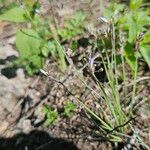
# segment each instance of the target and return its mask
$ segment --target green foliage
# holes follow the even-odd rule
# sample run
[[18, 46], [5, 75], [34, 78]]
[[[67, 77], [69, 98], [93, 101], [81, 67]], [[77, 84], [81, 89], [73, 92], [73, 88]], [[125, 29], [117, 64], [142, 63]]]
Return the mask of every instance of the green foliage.
[[[57, 61], [61, 70], [67, 69], [66, 68], [66, 63], [64, 55], [63, 48], [60, 44], [59, 36], [60, 37], [64, 39], [62, 40], [68, 40], [82, 33], [83, 33], [83, 22], [85, 17], [83, 13], [79, 11], [70, 19], [65, 22], [65, 28], [57, 29], [54, 30], [56, 31], [52, 31], [49, 27], [48, 21], [42, 18], [36, 14], [36, 11], [41, 8], [40, 7], [39, 0], [25, 0], [24, 2], [23, 0], [22, 8], [17, 6], [14, 7], [9, 10], [5, 11], [1, 16], [0, 14], [0, 20], [4, 21], [8, 21], [18, 23], [23, 23], [30, 24], [30, 27], [19, 30], [16, 35], [16, 48], [18, 49], [19, 53], [19, 57], [17, 61], [16, 61], [18, 65], [25, 68], [28, 74], [28, 75], [32, 75], [37, 72], [40, 68], [42, 68], [46, 57], [47, 57], [51, 54]], [[54, 32], [56, 32], [55, 34], [59, 34], [55, 36], [54, 36]], [[46, 40], [50, 38], [50, 40]]]
[[29, 57], [33, 55], [39, 54], [41, 52], [39, 51], [40, 45], [40, 39], [38, 35], [34, 30], [30, 29], [23, 29], [17, 32], [16, 41], [16, 45], [19, 51], [21, 56], [19, 57]]
[[110, 3], [104, 11], [103, 15], [106, 17], [104, 18], [111, 19], [113, 16], [115, 20], [117, 20], [119, 16], [118, 17], [119, 12], [122, 12], [124, 10], [125, 6], [124, 4]]
[[85, 17], [84, 13], [81, 11], [77, 11], [73, 17], [74, 18], [69, 19], [66, 21], [64, 26], [66, 26], [62, 29], [58, 29], [58, 35], [60, 35], [64, 40], [68, 40], [75, 36], [80, 35], [82, 34], [84, 30], [83, 31], [83, 26]]
[[[92, 119], [94, 118], [94, 120], [99, 127], [104, 133], [107, 132], [107, 137], [109, 141], [116, 142], [122, 142], [123, 137], [119, 136], [122, 134], [126, 134], [126, 132], [130, 127], [131, 131], [133, 128], [130, 123], [126, 123], [132, 116], [134, 114], [133, 109], [136, 102], [135, 95], [136, 97], [136, 82], [138, 66], [138, 58], [142, 56], [138, 53], [140, 52], [148, 65], [150, 65], [150, 35], [148, 29], [150, 25], [150, 20], [149, 11], [141, 7], [142, 1], [139, 0], [135, 1], [130, 1], [130, 7], [121, 4], [111, 3], [108, 7], [104, 12], [104, 17], [108, 18], [105, 23], [106, 29], [105, 35], [101, 32], [97, 34], [97, 39], [94, 41], [95, 43], [94, 47], [98, 49], [100, 53], [100, 60], [104, 67], [108, 83], [104, 84], [99, 81], [95, 74], [95, 72], [92, 74], [98, 86], [100, 91], [100, 95], [104, 101], [108, 109], [109, 115], [105, 114], [105, 110], [100, 106], [100, 115], [98, 115], [92, 111], [85, 105], [80, 101], [80, 103], [84, 106], [85, 110], [89, 113]], [[123, 86], [121, 93], [126, 96], [128, 90], [126, 85], [128, 81], [126, 75], [128, 71], [129, 73], [129, 68], [125, 69], [129, 64], [131, 71], [132, 90], [131, 95], [129, 98], [130, 100], [129, 105], [122, 105], [122, 97], [118, 88], [120, 85], [120, 81]], [[125, 107], [127, 107], [129, 111], [124, 112]], [[107, 119], [111, 117], [113, 119]], [[117, 128], [117, 131], [113, 130]], [[118, 133], [122, 133], [120, 135]]]
[[[150, 11], [141, 7], [142, 1], [143, 0], [132, 0], [134, 1], [130, 1], [129, 8], [122, 4], [110, 3], [104, 12], [104, 16], [109, 19], [113, 19], [114, 24], [116, 29], [116, 33], [117, 31], [121, 32], [120, 31], [124, 33], [122, 38], [124, 39], [124, 56], [132, 69], [134, 70], [135, 66], [135, 57], [137, 60], [136, 53], [137, 55], [136, 51], [140, 49], [140, 51], [143, 57], [148, 64], [149, 65], [150, 64], [149, 59], [150, 61], [149, 52], [149, 43], [150, 45], [149, 38], [149, 33], [146, 32], [148, 28], [150, 25]], [[140, 34], [144, 34], [142, 41], [141, 40], [139, 43], [138, 38]], [[135, 45], [139, 45], [140, 46], [135, 48]], [[147, 41], [146, 42], [146, 43], [143, 42]]]
[[24, 6], [27, 13], [28, 17], [32, 17], [29, 19], [34, 19], [35, 15], [36, 15], [36, 11], [40, 9], [40, 5], [39, 0], [32, 0], [28, 1], [26, 0], [24, 5], [26, 6]]
[[71, 102], [68, 102], [64, 107], [64, 113], [63, 114], [68, 117], [70, 117], [68, 118], [72, 117], [74, 109], [76, 108], [75, 104]]
[[128, 40], [131, 44], [131, 42], [135, 42], [136, 38], [137, 37], [139, 33], [144, 32], [146, 30], [145, 26], [148, 25], [149, 25], [150, 19], [149, 15], [148, 17], [148, 13], [149, 12], [140, 10], [135, 12], [130, 12], [127, 14], [122, 18], [119, 20], [121, 21], [120, 24], [121, 25], [123, 29], [127, 30], [128, 36]]
[[8, 21], [18, 23], [24, 23], [30, 25], [30, 27], [19, 30], [16, 34], [16, 48], [18, 49], [19, 53], [19, 57], [17, 61], [16, 62], [18, 66], [24, 67], [27, 72], [28, 75], [32, 75], [36, 73], [40, 68], [42, 68], [46, 57], [47, 57], [51, 54], [58, 62], [61, 69], [64, 70], [66, 67], [66, 62], [65, 60], [62, 46], [60, 45], [60, 41], [55, 39], [54, 37], [50, 38], [50, 40], [47, 40], [47, 37], [52, 36], [53, 32], [49, 29], [49, 25], [48, 22], [36, 14], [37, 9], [41, 8], [40, 7], [39, 2], [38, 0], [34, 0], [30, 1], [29, 0], [25, 0], [23, 3], [23, 8], [16, 6], [6, 11], [1, 15], [0, 16], [0, 20], [4, 21]]
[[130, 0], [130, 9], [132, 10], [136, 10], [141, 6], [142, 2], [142, 0]]
[[149, 31], [147, 32], [146, 32], [144, 36], [143, 37], [143, 38], [140, 43], [140, 51], [141, 53], [148, 65], [150, 68], [150, 31]]
[[[68, 19], [65, 23], [65, 28], [57, 29], [55, 29], [58, 35], [54, 36], [53, 35], [54, 31], [52, 31], [49, 27], [48, 22], [36, 14], [36, 10], [40, 9], [40, 5], [38, 0], [27, 0], [23, 1], [23, 8], [16, 6], [6, 11], [1, 15], [0, 16], [0, 20], [4, 21], [8, 21], [18, 23], [25, 23], [30, 24], [31, 28], [25, 28], [17, 32], [16, 37], [16, 46], [19, 52], [19, 58], [17, 62], [17, 64], [25, 68], [28, 74], [28, 75], [32, 75], [37, 72], [40, 68], [42, 68], [46, 57], [47, 57], [51, 54], [57, 61], [62, 71], [66, 68], [66, 63], [64, 55], [63, 48], [60, 44], [60, 39], [59, 41], [58, 34], [64, 40], [68, 40], [74, 37], [83, 33], [83, 22], [85, 17], [83, 13], [79, 11], [72, 17], [74, 18]], [[47, 40], [47, 37], [53, 37], [49, 39], [51, 40]]]
[[147, 31], [144, 35], [140, 43], [142, 45], [146, 44], [150, 44], [150, 31]]
[[26, 22], [27, 20], [26, 16], [25, 18], [26, 14], [25, 10], [23, 10], [23, 9], [19, 7], [15, 7], [5, 12], [4, 14], [0, 15], [0, 20], [3, 21], [7, 21], [19, 23], [22, 22]]
[[[46, 106], [44, 106], [43, 110], [45, 114], [46, 118], [45, 123], [46, 126], [48, 126], [54, 123], [54, 122], [58, 117], [59, 116], [57, 111], [52, 110], [50, 107]], [[64, 112], [62, 113], [61, 114], [70, 118], [71, 116], [72, 118], [73, 112], [76, 107], [72, 102], [68, 102], [64, 107]]]
[[[135, 1], [130, 1], [130, 9], [128, 12], [124, 11], [124, 13], [120, 19], [118, 19], [118, 27], [120, 28], [127, 33], [127, 37], [124, 37], [128, 40], [127, 44], [125, 45], [128, 45], [128, 41], [130, 43], [132, 45], [132, 49], [131, 46], [129, 47], [128, 52], [130, 56], [131, 60], [129, 62], [129, 56], [127, 59], [127, 53], [125, 56], [128, 61], [129, 65], [133, 67], [130, 68], [134, 69], [133, 64], [131, 65], [132, 60], [136, 57], [134, 52], [132, 51], [139, 50], [134, 48], [134, 45], [138, 45], [137, 44], [140, 46], [139, 48], [142, 55], [145, 60], [148, 64], [150, 67], [149, 63], [150, 64], [149, 60], [150, 60], [149, 52], [149, 48], [148, 44], [150, 44], [149, 40], [149, 36], [147, 32], [146, 31], [150, 25], [150, 20], [149, 11], [142, 8], [140, 8], [142, 1], [140, 0], [133, 0]], [[141, 33], [144, 34], [144, 39], [138, 44], [138, 37]], [[127, 52], [127, 48], [125, 51], [126, 51], [125, 53]], [[144, 43], [145, 42], [147, 43]], [[134, 56], [131, 56], [132, 55]]]
[[145, 44], [140, 46], [140, 51], [141, 53], [148, 65], [150, 68], [150, 44], [148, 45], [149, 44]]
[[23, 29], [19, 31], [18, 30], [16, 37], [16, 46], [19, 52], [20, 58], [19, 56], [18, 62], [24, 66], [22, 67], [25, 67], [28, 74], [31, 75], [32, 75], [39, 69], [43, 66], [43, 62], [41, 54], [41, 46], [42, 42], [40, 38], [36, 32], [34, 30], [30, 29]]
[[135, 57], [133, 45], [129, 43], [126, 43], [125, 47], [124, 48], [124, 55], [128, 63], [132, 69], [134, 72], [136, 68], [136, 57]]
[[78, 42], [76, 41], [72, 41], [70, 46], [71, 50], [75, 51], [78, 47]]
[[46, 116], [46, 118], [45, 125], [48, 126], [52, 124], [53, 122], [54, 124], [54, 122], [57, 118], [58, 117], [58, 113], [47, 106], [44, 107], [44, 112]]

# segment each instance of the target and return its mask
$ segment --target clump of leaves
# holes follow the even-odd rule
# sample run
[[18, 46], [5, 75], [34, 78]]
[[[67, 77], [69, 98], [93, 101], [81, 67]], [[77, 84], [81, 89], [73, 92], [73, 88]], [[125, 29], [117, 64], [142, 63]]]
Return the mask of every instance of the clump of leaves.
[[33, 75], [37, 70], [43, 66], [44, 61], [45, 51], [41, 50], [45, 47], [44, 39], [42, 39], [42, 38], [38, 32], [38, 28], [36, 27], [39, 22], [36, 21], [40, 20], [38, 16], [36, 15], [35, 10], [39, 8], [39, 4], [38, 1], [32, 1], [32, 5], [28, 6], [26, 2], [24, 5], [23, 8], [19, 6], [16, 6], [5, 12], [1, 15], [0, 16], [0, 20], [7, 21], [14, 23], [22, 23], [31, 24], [31, 28], [24, 28], [20, 30], [16, 33], [16, 48], [18, 49], [20, 57], [19, 58], [15, 63], [20, 66], [23, 67], [25, 67], [26, 70], [29, 75]]
[[65, 23], [64, 28], [60, 29], [58, 29], [58, 32], [57, 30], [59, 36], [62, 38], [64, 39], [62, 40], [68, 40], [75, 36], [80, 35], [84, 32], [83, 28], [85, 16], [83, 12], [81, 11], [77, 11], [74, 16], [70, 19], [68, 19]]
[[19, 59], [14, 63], [20, 66], [20, 67], [24, 67], [28, 75], [32, 75], [36, 73], [39, 69], [43, 67], [45, 59], [50, 54], [58, 60], [61, 69], [65, 69], [66, 68], [66, 64], [64, 56], [64, 54], [62, 51], [62, 47], [57, 40], [53, 39], [47, 40], [47, 36], [48, 37], [52, 34], [49, 28], [48, 27], [48, 23], [35, 12], [40, 8], [39, 0], [34, 0], [30, 1], [26, 0], [22, 5], [24, 6], [19, 7], [21, 6], [16, 6], [6, 11], [1, 15], [0, 16], [0, 20], [4, 21], [8, 21], [14, 23], [23, 23], [31, 27], [20, 29], [16, 34], [16, 47], [19, 52]]
[[44, 106], [44, 110], [43, 108], [46, 118], [45, 125], [48, 126], [52, 124], [52, 122], [53, 124], [56, 119], [57, 119], [58, 115], [57, 111], [52, 110], [52, 109], [47, 106]]
[[64, 115], [70, 118], [71, 116], [72, 118], [73, 112], [74, 111], [76, 107], [74, 103], [70, 102], [66, 103], [66, 105], [64, 106], [64, 110], [63, 115]]
[[[45, 124], [47, 126], [48, 126], [54, 123], [54, 122], [58, 117], [58, 112], [53, 110], [49, 107], [48, 106], [44, 106], [43, 109], [44, 112], [46, 117]], [[76, 107], [74, 103], [70, 102], [68, 102], [68, 104], [67, 102], [65, 106], [64, 104], [64, 112], [60, 113], [63, 115], [70, 118], [71, 116], [72, 118], [73, 112], [74, 111]]]
[[[137, 60], [137, 56], [143, 57], [149, 66], [150, 68], [150, 53], [149, 48], [150, 43], [149, 36], [150, 35], [148, 29], [150, 25], [150, 12], [148, 9], [141, 7], [143, 1], [141, 0], [133, 0], [135, 1], [130, 1], [129, 6], [130, 7], [127, 7], [123, 4], [121, 4], [111, 3], [108, 7], [104, 12], [104, 16], [108, 19], [114, 18], [113, 19], [116, 30], [118, 30], [125, 33], [124, 34], [122, 34], [125, 44], [124, 45], [125, 52], [124, 50], [124, 55], [132, 70], [135, 70], [135, 56]], [[141, 55], [141, 56], [139, 55], [140, 53]]]
[[53, 35], [54, 31], [51, 31], [51, 28], [49, 27], [49, 23], [37, 13], [40, 8], [40, 5], [39, 0], [25, 0], [18, 6], [15, 5], [14, 7], [6, 11], [1, 15], [0, 16], [0, 20], [4, 21], [8, 21], [14, 23], [23, 23], [30, 27], [19, 30], [16, 34], [16, 46], [19, 52], [20, 56], [16, 62], [16, 64], [20, 66], [20, 67], [24, 67], [28, 75], [32, 75], [36, 73], [39, 69], [43, 67], [46, 56], [47, 57], [51, 54], [57, 61], [59, 66], [62, 71], [66, 68], [66, 63], [64, 55], [62, 46], [60, 45], [60, 41], [59, 37], [63, 38], [63, 40], [68, 40], [75, 36], [80, 34], [83, 33], [83, 22], [85, 17], [83, 13], [84, 12], [78, 11], [73, 18], [67, 20], [65, 24], [65, 27], [60, 29], [54, 29], [57, 30], [55, 34], [59, 34], [55, 37]]

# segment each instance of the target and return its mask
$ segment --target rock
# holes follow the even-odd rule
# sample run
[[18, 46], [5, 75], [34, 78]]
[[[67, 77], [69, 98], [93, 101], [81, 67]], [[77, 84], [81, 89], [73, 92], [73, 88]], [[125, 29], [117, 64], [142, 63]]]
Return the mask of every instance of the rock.
[[[31, 124], [31, 120], [30, 119], [22, 118], [21, 118], [17, 124], [16, 127], [18, 130], [19, 128], [18, 133], [20, 132], [21, 133], [29, 133], [33, 128], [33, 126]], [[19, 132], [19, 130], [20, 130], [20, 131]]]
[[15, 80], [10, 80], [5, 77], [1, 75], [0, 78], [0, 109], [3, 109], [9, 111], [7, 112], [12, 112], [17, 103], [20, 97], [21, 99], [22, 95], [23, 97], [25, 93], [25, 86], [21, 81], [17, 80], [13, 81]]
[[0, 126], [0, 131], [1, 135], [6, 131], [9, 125], [9, 123], [5, 121], [1, 123]]
[[15, 75], [14, 74], [13, 78], [9, 79], [5, 77], [5, 74], [8, 74], [13, 75], [15, 70], [15, 67], [13, 72], [13, 69], [8, 67], [7, 64], [11, 61], [13, 61], [14, 57], [18, 57], [18, 52], [12, 48], [12, 46], [8, 44], [7, 45], [3, 45], [0, 41], [0, 112], [2, 112], [6, 114], [9, 112], [12, 112], [17, 103], [20, 98], [24, 96], [25, 92], [25, 88], [28, 82], [25, 79], [24, 73], [22, 69], [17, 69]]
[[16, 39], [16, 38], [17, 37], [13, 36], [9, 38], [7, 42], [9, 43], [7, 44], [14, 44]]
[[37, 107], [37, 108], [34, 113], [34, 114], [39, 120], [43, 120], [45, 116], [45, 114], [43, 110], [44, 110], [44, 108], [42, 104], [41, 106]]
[[22, 68], [18, 68], [20, 69], [17, 69], [16, 74], [17, 74], [17, 78], [23, 80], [21, 79], [25, 79], [25, 77], [24, 70]]
[[18, 57], [18, 52], [13, 49], [11, 45], [7, 45], [5, 46], [1, 45], [1, 42], [0, 45], [0, 59], [5, 59], [10, 56], [14, 56]]

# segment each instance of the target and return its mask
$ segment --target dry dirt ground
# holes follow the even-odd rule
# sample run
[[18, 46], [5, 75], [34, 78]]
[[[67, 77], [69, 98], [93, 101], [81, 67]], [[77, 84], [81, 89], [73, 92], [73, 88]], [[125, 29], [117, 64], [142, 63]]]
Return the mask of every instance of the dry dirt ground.
[[[18, 54], [14, 47], [14, 40], [15, 26], [13, 26], [8, 23], [0, 22], [0, 72], [1, 70], [0, 79], [0, 149], [7, 150], [61, 150], [96, 150], [113, 149], [113, 145], [110, 143], [105, 141], [102, 134], [96, 132], [98, 129], [79, 104], [75, 98], [79, 97], [94, 111], [98, 112], [99, 105], [103, 104], [101, 99], [90, 90], [87, 87], [84, 83], [85, 82], [96, 91], [96, 87], [95, 83], [89, 74], [89, 70], [84, 70], [84, 82], [76, 75], [73, 66], [69, 65], [65, 72], [61, 72], [56, 62], [51, 58], [47, 59], [44, 69], [47, 70], [50, 76], [62, 82], [66, 86], [69, 91], [61, 84], [39, 73], [33, 77], [27, 77], [22, 68], [14, 68], [8, 67], [9, 62], [15, 60], [18, 56]], [[53, 12], [53, 15], [63, 20], [68, 14], [73, 14], [77, 8], [81, 8], [90, 15], [94, 21], [98, 17], [100, 13], [98, 0], [93, 1], [89, 4], [83, 0], [78, 1], [74, 0], [70, 1], [66, 0], [64, 1], [54, 1], [53, 6], [53, 10], [47, 10], [47, 5], [42, 2], [45, 13]], [[137, 96], [137, 108], [136, 113], [138, 116], [133, 120], [133, 124], [138, 133], [140, 134], [147, 144], [149, 140], [148, 129], [149, 131], [150, 117], [146, 105], [141, 105], [144, 103], [143, 96], [148, 97], [150, 92], [148, 87], [150, 83], [147, 81], [139, 82]], [[49, 127], [44, 127], [45, 116], [43, 110], [44, 105], [50, 106], [60, 114], [56, 121]], [[68, 118], [62, 115], [64, 105], [69, 101], [76, 103], [76, 108], [72, 117]], [[79, 49], [78, 54], [74, 54], [72, 58], [76, 67], [82, 68], [83, 64], [81, 60], [81, 55], [85, 49], [81, 46]], [[139, 72], [139, 76], [149, 76], [149, 71], [141, 61], [141, 71]], [[101, 71], [101, 76], [98, 80], [105, 81], [105, 73]], [[134, 147], [131, 149], [143, 149], [137, 144], [133, 143]], [[70, 91], [75, 95], [70, 95]], [[57, 23], [61, 25], [61, 21]], [[121, 145], [118, 149], [121, 149]], [[75, 57], [79, 55], [80, 57]]]

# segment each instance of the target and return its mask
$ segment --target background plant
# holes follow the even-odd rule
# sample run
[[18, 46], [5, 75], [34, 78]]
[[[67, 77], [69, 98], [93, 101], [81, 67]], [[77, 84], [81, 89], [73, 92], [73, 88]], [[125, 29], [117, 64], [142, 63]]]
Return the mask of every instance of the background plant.
[[84, 13], [81, 11], [77, 11], [73, 17], [67, 20], [66, 21], [64, 25], [64, 28], [61, 29], [61, 28], [57, 31], [59, 36], [64, 40], [68, 40], [73, 39], [71, 38], [78, 36], [76, 35], [80, 35], [83, 34], [84, 30], [83, 26], [85, 17]]
[[59, 115], [57, 110], [54, 110], [48, 106], [44, 106], [43, 108], [44, 114], [45, 112], [45, 118], [46, 116], [45, 121], [45, 125], [48, 126], [49, 126], [55, 122], [59, 116], [60, 115], [61, 116], [62, 115], [66, 117], [71, 118], [73, 115], [73, 113], [76, 107], [74, 103], [70, 102], [67, 102], [64, 106], [64, 111], [61, 113]]
[[46, 106], [43, 108], [43, 112], [44, 111], [46, 117], [45, 124], [47, 126], [48, 126], [54, 123], [54, 121], [58, 118], [58, 114], [57, 111], [52, 110], [50, 107]]
[[[83, 32], [83, 24], [84, 16], [82, 12], [80, 11], [76, 13], [75, 12], [75, 16], [68, 20], [66, 20], [65, 26], [64, 28], [52, 29], [50, 23], [46, 20], [39, 14], [40, 10], [40, 4], [38, 0], [34, 0], [30, 1], [27, 0], [22, 2], [20, 6], [15, 5], [14, 7], [5, 11], [4, 11], [2, 15], [0, 15], [0, 20], [9, 21], [16, 24], [17, 23], [26, 25], [26, 29], [25, 27], [17, 31], [16, 36], [16, 48], [18, 49], [19, 53], [20, 54], [18, 59], [15, 63], [19, 66], [24, 67], [28, 74], [28, 75], [32, 75], [38, 71], [39, 69], [43, 67], [46, 58], [50, 55], [51, 55], [56, 59], [61, 70], [63, 70], [66, 68], [66, 64], [63, 51], [63, 48], [60, 43], [61, 43], [61, 39], [59, 38], [63, 38], [63, 40], [68, 40], [72, 38], [73, 36], [77, 36]], [[53, 33], [56, 31], [55, 35]]]
[[72, 117], [73, 114], [73, 110], [74, 111], [76, 107], [74, 103], [70, 102], [67, 102], [65, 106], [64, 105], [64, 110], [63, 115], [68, 117]]

